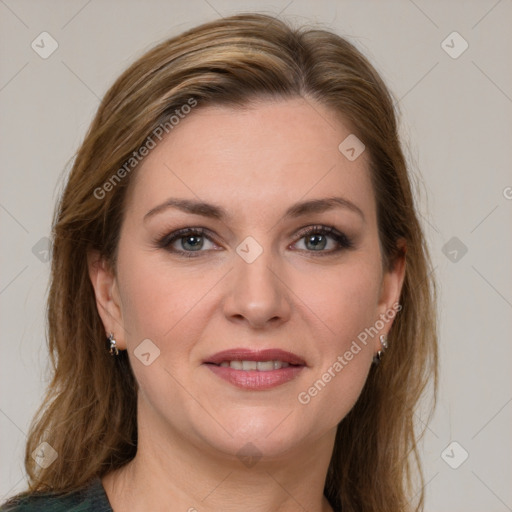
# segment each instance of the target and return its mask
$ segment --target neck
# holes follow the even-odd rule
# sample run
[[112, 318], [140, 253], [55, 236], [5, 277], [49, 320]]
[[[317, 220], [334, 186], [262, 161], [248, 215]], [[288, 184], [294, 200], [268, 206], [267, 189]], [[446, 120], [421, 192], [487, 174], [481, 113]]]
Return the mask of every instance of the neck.
[[254, 512], [295, 512], [302, 509], [311, 512], [331, 512], [332, 508], [323, 494], [326, 475], [333, 448], [336, 429], [317, 439], [304, 443], [283, 455], [272, 457], [239, 457], [219, 452], [194, 440], [181, 437], [174, 431], [166, 429], [164, 436], [152, 425], [143, 425], [139, 423], [137, 455], [131, 462], [104, 477], [102, 481], [113, 509], [119, 511], [129, 510], [134, 512], [151, 510], [201, 512], [250, 510]]

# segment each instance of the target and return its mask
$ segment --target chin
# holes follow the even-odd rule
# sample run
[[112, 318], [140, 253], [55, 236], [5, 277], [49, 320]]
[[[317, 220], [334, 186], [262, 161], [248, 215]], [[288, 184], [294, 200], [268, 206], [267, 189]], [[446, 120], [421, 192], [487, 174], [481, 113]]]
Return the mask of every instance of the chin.
[[289, 452], [304, 445], [307, 439], [311, 440], [312, 437], [320, 437], [320, 429], [317, 436], [308, 429], [303, 419], [297, 424], [298, 415], [287, 412], [267, 414], [260, 408], [252, 414], [248, 413], [240, 414], [222, 423], [222, 427], [214, 422], [202, 423], [202, 427], [198, 428], [198, 433], [202, 440], [214, 450], [232, 457], [242, 458], [247, 457], [277, 459], [285, 455]]
[[270, 439], [274, 436], [267, 437], [263, 435], [259, 437], [250, 437], [234, 435], [233, 438], [213, 439], [205, 439], [214, 451], [226, 455], [230, 460], [234, 457], [247, 466], [252, 462], [263, 461], [274, 461], [283, 458], [288, 453], [296, 448], [301, 444], [300, 439], [295, 439], [288, 436], [284, 439], [280, 436]]

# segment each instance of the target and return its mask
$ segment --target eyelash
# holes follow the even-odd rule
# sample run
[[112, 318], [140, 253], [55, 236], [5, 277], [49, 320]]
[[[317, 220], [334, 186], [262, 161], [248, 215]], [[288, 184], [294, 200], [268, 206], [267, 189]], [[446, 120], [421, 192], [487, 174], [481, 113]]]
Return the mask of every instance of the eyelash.
[[[305, 252], [312, 253], [319, 257], [331, 255], [347, 249], [352, 249], [354, 245], [351, 239], [331, 226], [317, 225], [302, 228], [296, 235], [299, 241], [308, 236], [315, 234], [326, 235], [331, 237], [340, 247], [328, 251], [300, 250]], [[215, 243], [215, 241], [209, 231], [204, 228], [194, 228], [188, 227], [173, 232], [162, 237], [157, 243], [158, 247], [183, 257], [188, 258], [200, 257], [201, 253], [208, 252], [203, 250], [193, 251], [178, 250], [170, 248], [171, 244], [177, 240], [191, 236], [198, 236], [205, 237]]]

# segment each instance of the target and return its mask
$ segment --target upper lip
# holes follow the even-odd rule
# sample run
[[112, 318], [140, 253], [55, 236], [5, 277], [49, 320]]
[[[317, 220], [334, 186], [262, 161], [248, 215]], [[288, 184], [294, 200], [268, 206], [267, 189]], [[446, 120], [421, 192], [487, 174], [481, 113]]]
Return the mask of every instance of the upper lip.
[[204, 360], [204, 363], [208, 363], [219, 364], [225, 361], [231, 361], [235, 360], [242, 361], [257, 361], [261, 362], [270, 361], [280, 361], [295, 365], [306, 366], [306, 362], [299, 356], [293, 353], [279, 349], [248, 350], [244, 348], [236, 348], [226, 350], [216, 353]]

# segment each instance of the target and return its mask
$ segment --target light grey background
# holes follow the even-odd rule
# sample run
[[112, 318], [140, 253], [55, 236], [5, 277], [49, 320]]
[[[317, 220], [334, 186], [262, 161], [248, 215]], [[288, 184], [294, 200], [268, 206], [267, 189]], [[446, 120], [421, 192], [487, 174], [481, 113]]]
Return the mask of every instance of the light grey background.
[[[225, 1], [221, 0], [137, 1], [62, 0], [56, 1], [0, 0], [0, 49], [1, 163], [0, 220], [2, 249], [0, 267], [1, 342], [0, 427], [0, 499], [24, 488], [22, 461], [26, 433], [46, 383], [45, 302], [49, 265], [45, 260], [44, 237], [48, 237], [55, 200], [72, 157], [82, 139], [103, 94], [126, 66], [156, 43], [207, 20], [251, 9], [278, 15], [297, 24], [316, 22], [348, 38], [369, 57], [392, 89], [402, 111], [402, 127], [412, 171], [423, 178], [423, 194], [418, 198], [439, 284], [441, 378], [439, 404], [422, 445], [426, 479], [427, 511], [512, 511], [512, 436], [511, 336], [512, 314], [512, 70], [512, 4], [511, 0], [447, 1], [408, 0], [386, 1]], [[30, 46], [45, 30], [59, 43], [56, 51], [44, 60]], [[456, 59], [447, 54], [461, 51], [465, 42], [452, 32], [457, 31], [470, 46]], [[451, 468], [463, 461], [464, 449], [470, 456], [456, 469]], [[468, 249], [464, 255], [460, 243]]]

